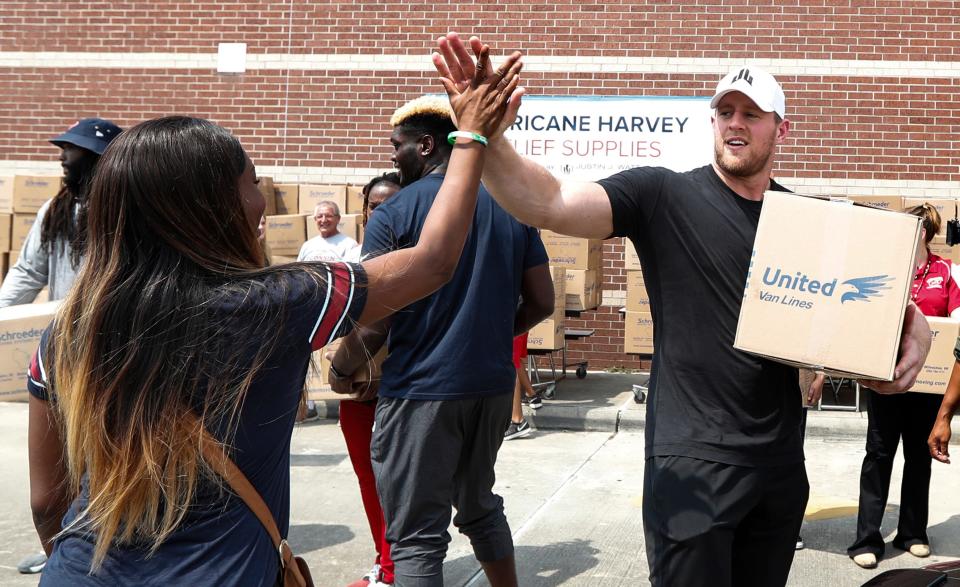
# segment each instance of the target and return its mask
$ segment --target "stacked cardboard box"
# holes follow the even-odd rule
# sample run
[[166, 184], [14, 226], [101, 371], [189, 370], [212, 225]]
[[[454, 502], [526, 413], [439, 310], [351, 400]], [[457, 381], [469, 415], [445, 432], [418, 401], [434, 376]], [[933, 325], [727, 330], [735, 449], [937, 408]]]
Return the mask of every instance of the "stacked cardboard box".
[[27, 304], [7, 307], [0, 309], [0, 401], [25, 401], [28, 396], [26, 389], [25, 378], [29, 363], [39, 343], [41, 335], [54, 316], [60, 302], [50, 302], [38, 304]]
[[561, 267], [551, 267], [551, 271], [554, 290], [554, 312], [552, 316], [542, 321], [529, 331], [527, 349], [550, 350], [562, 349], [564, 345], [564, 305], [565, 301], [566, 269]]
[[934, 207], [940, 215], [942, 220], [940, 230], [938, 235], [945, 235], [946, 225], [946, 220], [954, 218], [955, 214], [955, 207], [958, 203], [956, 199], [920, 198], [907, 197], [903, 199], [902, 205], [904, 209], [922, 205], [926, 203]]
[[346, 200], [347, 204], [346, 208], [346, 212], [353, 214], [362, 214], [363, 210], [363, 201], [362, 186], [349, 185], [346, 189]]
[[12, 209], [14, 213], [29, 214], [36, 214], [44, 203], [57, 195], [61, 185], [61, 178], [54, 176], [26, 176], [18, 175], [14, 177], [12, 195]]
[[299, 194], [300, 186], [295, 184], [274, 184], [275, 196], [275, 214], [280, 215], [299, 214]]
[[265, 203], [264, 216], [277, 215], [276, 202], [276, 189], [272, 178], [265, 176], [259, 176], [258, 179], [259, 180], [258, 187], [264, 198]]
[[296, 256], [305, 241], [306, 233], [305, 216], [298, 214], [290, 214], [286, 215], [276, 215], [266, 217], [265, 238], [272, 254], [281, 256], [288, 255]]
[[909, 391], [925, 393], [944, 394], [956, 362], [953, 351], [960, 331], [960, 320], [951, 318], [927, 317], [932, 336], [931, 348], [921, 371], [918, 375], [915, 384]]
[[649, 296], [646, 290], [642, 270], [627, 270], [627, 283], [625, 310], [624, 353], [653, 354], [653, 324]]
[[600, 305], [602, 276], [602, 253], [603, 241], [598, 239], [587, 239], [567, 236], [543, 230], [541, 234], [551, 267], [561, 267], [567, 270], [565, 287], [566, 297], [564, 304], [565, 310], [578, 311], [593, 309]]
[[332, 201], [338, 205], [341, 215], [347, 213], [347, 193], [346, 186], [342, 185], [299, 185], [298, 212], [301, 214], [313, 215], [315, 207], [322, 201]]

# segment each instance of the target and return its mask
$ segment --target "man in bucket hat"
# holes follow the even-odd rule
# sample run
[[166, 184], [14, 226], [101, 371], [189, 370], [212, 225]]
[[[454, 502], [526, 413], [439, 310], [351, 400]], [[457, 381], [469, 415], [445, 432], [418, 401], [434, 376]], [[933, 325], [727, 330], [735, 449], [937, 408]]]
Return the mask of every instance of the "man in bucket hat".
[[61, 134], [49, 140], [61, 149], [60, 160], [63, 173], [61, 188], [56, 196], [41, 207], [24, 243], [17, 262], [9, 271], [0, 289], [0, 308], [8, 306], [32, 302], [43, 287], [47, 287], [50, 301], [64, 298], [72, 285], [85, 249], [86, 233], [86, 200], [88, 188], [100, 157], [110, 142], [123, 131], [111, 121], [98, 118], [87, 118], [78, 121]]

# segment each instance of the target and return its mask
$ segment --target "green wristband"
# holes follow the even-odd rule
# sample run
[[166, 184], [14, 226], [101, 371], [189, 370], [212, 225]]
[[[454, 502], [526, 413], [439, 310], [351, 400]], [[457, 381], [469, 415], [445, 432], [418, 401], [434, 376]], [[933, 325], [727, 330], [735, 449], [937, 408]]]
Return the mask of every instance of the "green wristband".
[[454, 145], [457, 138], [466, 138], [477, 142], [485, 146], [488, 144], [488, 139], [481, 135], [473, 132], [465, 131], [453, 131], [448, 134], [447, 139], [450, 145]]

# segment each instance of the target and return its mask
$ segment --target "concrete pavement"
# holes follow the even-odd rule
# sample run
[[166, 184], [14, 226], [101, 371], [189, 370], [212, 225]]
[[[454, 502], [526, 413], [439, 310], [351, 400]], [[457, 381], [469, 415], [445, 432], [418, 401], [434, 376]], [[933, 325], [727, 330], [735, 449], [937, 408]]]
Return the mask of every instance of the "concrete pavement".
[[[561, 382], [558, 400], [548, 401], [535, 420], [540, 430], [504, 445], [498, 465], [498, 492], [504, 497], [515, 540], [521, 585], [541, 586], [570, 585], [648, 585], [641, 520], [643, 434], [641, 405], [634, 404], [630, 387], [636, 376], [591, 373], [586, 379]], [[960, 502], [954, 489], [960, 485], [960, 464], [934, 466], [931, 494], [930, 535], [935, 555], [925, 561], [893, 550], [876, 571], [859, 570], [844, 554], [853, 537], [863, 436], [855, 432], [866, 420], [853, 413], [813, 413], [806, 447], [811, 499], [803, 532], [808, 548], [797, 553], [789, 583], [796, 586], [856, 586], [888, 568], [916, 567], [960, 556]], [[335, 420], [323, 420], [298, 427], [293, 437], [291, 544], [309, 561], [318, 585], [338, 587], [358, 578], [373, 562], [373, 548], [360, 502], [356, 481]], [[0, 404], [0, 496], [0, 585], [36, 585], [37, 576], [20, 576], [13, 568], [17, 560], [38, 548], [30, 519], [26, 454], [26, 405]], [[486, 585], [465, 538], [453, 531], [445, 569], [446, 585]], [[884, 530], [890, 535], [895, 528], [902, 460], [898, 458]], [[570, 431], [554, 428], [563, 422]]]

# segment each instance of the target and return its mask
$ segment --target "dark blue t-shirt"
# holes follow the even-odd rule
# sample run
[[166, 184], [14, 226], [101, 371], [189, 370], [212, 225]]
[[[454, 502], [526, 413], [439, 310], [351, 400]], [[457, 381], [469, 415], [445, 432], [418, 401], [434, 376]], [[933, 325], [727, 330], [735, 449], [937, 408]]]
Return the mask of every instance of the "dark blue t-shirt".
[[[548, 258], [537, 231], [520, 223], [500, 207], [482, 186], [472, 226], [453, 279], [435, 293], [398, 311], [393, 317], [388, 343], [389, 355], [383, 365], [379, 394], [386, 397], [425, 400], [463, 399], [512, 392], [516, 375], [512, 361], [513, 328], [523, 271], [547, 263]], [[365, 230], [362, 252], [365, 256], [416, 245], [427, 215], [443, 181], [443, 174], [431, 174], [405, 188], [378, 208]]]
[[[347, 332], [364, 307], [365, 275], [359, 265], [329, 265], [327, 288], [301, 270], [277, 272], [251, 288], [221, 296], [210, 315], [222, 328], [225, 353], [244, 345], [243, 356], [255, 357], [255, 350], [269, 340], [269, 329], [255, 329], [263, 316], [279, 329], [275, 347], [250, 387], [242, 409], [231, 456], [268, 505], [282, 535], [286, 537], [289, 527], [290, 441], [311, 352]], [[239, 498], [223, 493], [209, 481], [200, 487], [186, 519], [151, 557], [143, 545], [112, 546], [98, 573], [89, 575], [95, 540], [89, 533], [77, 529], [58, 539], [41, 578], [41, 585], [188, 585], [192, 587], [230, 585], [276, 585], [279, 558], [263, 525]], [[51, 363], [45, 355], [47, 331], [30, 367], [28, 389], [38, 399], [56, 398], [55, 376], [45, 370]], [[64, 527], [73, 522], [89, 500], [88, 486], [84, 479], [79, 497], [72, 503], [63, 521]], [[222, 439], [222, 431], [210, 430], [213, 435]], [[251, 330], [258, 330], [263, 336], [251, 336]], [[238, 373], [250, 365], [237, 365]]]

